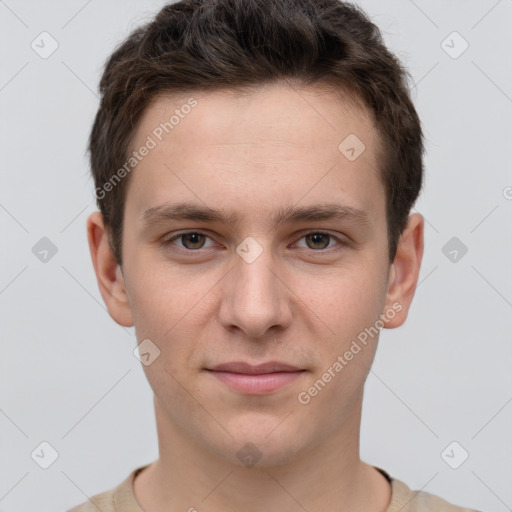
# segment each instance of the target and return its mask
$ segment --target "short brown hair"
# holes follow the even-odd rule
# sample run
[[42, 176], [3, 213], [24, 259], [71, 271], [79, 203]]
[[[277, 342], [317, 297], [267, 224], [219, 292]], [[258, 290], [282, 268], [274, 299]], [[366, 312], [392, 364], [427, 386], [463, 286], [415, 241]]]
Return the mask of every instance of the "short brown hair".
[[182, 0], [163, 7], [152, 21], [137, 29], [117, 47], [107, 61], [100, 83], [101, 101], [89, 139], [91, 171], [95, 182], [97, 203], [109, 232], [111, 248], [118, 264], [122, 265], [122, 242], [124, 207], [129, 175], [112, 185], [112, 176], [128, 159], [131, 140], [144, 110], [162, 93], [182, 93], [220, 89], [241, 89], [289, 79], [301, 85], [330, 84], [361, 102], [371, 115], [380, 137], [383, 150], [380, 172], [386, 195], [387, 231], [390, 263], [394, 260], [399, 238], [406, 225], [409, 213], [421, 190], [423, 178], [423, 137], [419, 118], [410, 98], [407, 85], [408, 73], [384, 44], [379, 29], [358, 6], [337, 0]]

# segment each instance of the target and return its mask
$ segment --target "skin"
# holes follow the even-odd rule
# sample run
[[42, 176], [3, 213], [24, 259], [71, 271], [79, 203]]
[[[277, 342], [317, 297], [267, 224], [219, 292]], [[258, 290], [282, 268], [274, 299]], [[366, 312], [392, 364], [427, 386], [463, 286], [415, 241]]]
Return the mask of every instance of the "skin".
[[[390, 503], [391, 487], [376, 469], [360, 460], [359, 443], [363, 388], [377, 349], [378, 334], [306, 405], [299, 403], [297, 395], [313, 385], [361, 333], [398, 302], [402, 309], [383, 323], [386, 329], [403, 325], [417, 284], [423, 251], [424, 218], [418, 214], [411, 215], [392, 264], [388, 261], [384, 189], [378, 173], [380, 138], [365, 111], [331, 91], [318, 88], [297, 89], [285, 84], [271, 84], [245, 94], [225, 91], [194, 93], [199, 104], [133, 169], [125, 201], [123, 267], [116, 266], [100, 212], [91, 213], [87, 223], [88, 239], [99, 288], [111, 317], [122, 326], [134, 326], [138, 342], [148, 338], [160, 349], [160, 356], [143, 369], [153, 390], [160, 456], [134, 480], [134, 493], [142, 509], [156, 512], [173, 510], [244, 511], [385, 511]], [[282, 361], [307, 370], [283, 388], [261, 397], [230, 390], [204, 368], [229, 361], [245, 361], [255, 364], [272, 360]], [[172, 219], [145, 227], [140, 217], [152, 206], [184, 200], [240, 215], [237, 224]], [[366, 225], [345, 219], [285, 223], [273, 229], [270, 216], [281, 208], [332, 202], [364, 210], [369, 218]], [[133, 149], [142, 146], [150, 133], [189, 97], [161, 96], [145, 111], [132, 142]], [[337, 147], [350, 134], [356, 134], [367, 148], [355, 161], [349, 161]], [[250, 264], [236, 253], [237, 246], [249, 235], [259, 243], [263, 252]], [[247, 468], [236, 453], [250, 441], [262, 455], [256, 465]], [[312, 240], [305, 235], [320, 230], [349, 243], [345, 245], [327, 236]], [[177, 236], [181, 230], [197, 230], [207, 236], [191, 239]], [[166, 247], [159, 242], [176, 236]]]

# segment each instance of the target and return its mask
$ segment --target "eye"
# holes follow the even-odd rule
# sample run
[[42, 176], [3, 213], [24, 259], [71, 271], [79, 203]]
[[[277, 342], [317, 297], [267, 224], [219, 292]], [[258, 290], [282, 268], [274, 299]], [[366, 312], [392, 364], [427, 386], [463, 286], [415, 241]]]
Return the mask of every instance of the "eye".
[[[205, 248], [205, 240], [211, 238], [203, 233], [193, 231], [195, 232], [185, 232], [181, 233], [163, 241], [161, 245], [167, 246], [172, 245], [176, 245], [180, 249], [188, 251], [192, 251]], [[181, 241], [182, 245], [176, 244], [174, 243], [175, 239]]]
[[311, 232], [307, 234], [300, 239], [306, 239], [306, 248], [315, 250], [320, 251], [331, 248], [330, 242], [334, 241], [338, 242], [338, 245], [347, 245], [339, 238], [334, 236], [329, 233], [316, 231], [317, 232]]
[[[173, 250], [191, 253], [192, 252], [200, 252], [200, 250], [216, 246], [213, 241], [207, 234], [197, 231], [190, 231], [188, 232], [182, 232], [161, 241], [161, 245]], [[328, 251], [334, 248], [338, 245], [340, 249], [349, 244], [338, 237], [326, 232], [319, 231], [315, 231], [306, 234], [299, 239], [305, 241], [305, 245], [295, 244], [299, 247], [310, 249], [316, 252]], [[210, 245], [206, 245], [208, 240], [210, 240]]]

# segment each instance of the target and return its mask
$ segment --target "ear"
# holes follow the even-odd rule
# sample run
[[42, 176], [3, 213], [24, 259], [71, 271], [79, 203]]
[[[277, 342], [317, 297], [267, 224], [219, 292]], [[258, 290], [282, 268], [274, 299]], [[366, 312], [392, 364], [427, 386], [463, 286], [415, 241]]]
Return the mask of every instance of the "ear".
[[[396, 255], [390, 269], [388, 287], [386, 298], [383, 323], [385, 328], [397, 328], [405, 322], [414, 294], [417, 285], [424, 247], [424, 219], [422, 215], [416, 213], [409, 216], [407, 225], [400, 237]], [[395, 313], [392, 318], [386, 311]]]
[[117, 323], [123, 326], [130, 327], [134, 324], [128, 296], [126, 290], [121, 267], [116, 262], [109, 243], [108, 232], [104, 225], [102, 213], [97, 211], [89, 216], [87, 220], [87, 231], [89, 248], [100, 292], [110, 315]]

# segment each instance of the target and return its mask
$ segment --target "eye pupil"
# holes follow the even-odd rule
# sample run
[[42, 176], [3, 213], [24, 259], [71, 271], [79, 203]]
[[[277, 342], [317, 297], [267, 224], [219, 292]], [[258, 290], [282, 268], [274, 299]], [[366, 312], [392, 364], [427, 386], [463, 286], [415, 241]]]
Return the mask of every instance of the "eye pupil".
[[[321, 246], [322, 247], [315, 246], [317, 247], [310, 247], [311, 248], [319, 249], [323, 249], [327, 247], [329, 243], [329, 235], [321, 233], [312, 233], [314, 234], [310, 234], [306, 235], [306, 239], [314, 244], [320, 244]], [[322, 236], [323, 238], [325, 243], [322, 244]], [[308, 247], [309, 247], [309, 243], [308, 242]]]
[[[204, 241], [205, 235], [198, 233], [188, 233], [181, 235], [182, 241], [184, 246], [190, 249], [199, 249], [204, 245]], [[188, 247], [189, 241], [192, 247]]]

